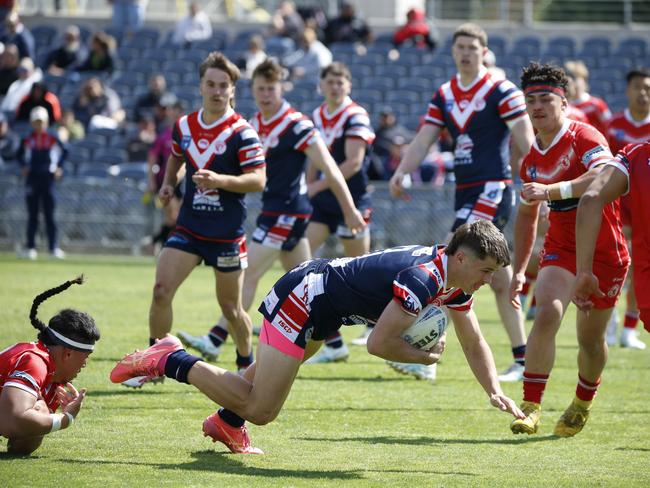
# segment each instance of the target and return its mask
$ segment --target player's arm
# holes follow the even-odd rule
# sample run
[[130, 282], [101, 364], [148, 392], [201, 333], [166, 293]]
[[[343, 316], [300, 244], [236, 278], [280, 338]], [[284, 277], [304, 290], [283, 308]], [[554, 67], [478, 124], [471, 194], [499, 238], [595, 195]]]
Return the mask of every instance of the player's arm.
[[519, 295], [525, 282], [525, 272], [529, 261], [532, 254], [537, 233], [537, 225], [540, 203], [527, 201], [522, 198], [521, 203], [518, 209], [514, 225], [514, 251], [513, 276], [510, 287], [510, 297], [512, 305], [518, 309], [521, 307], [519, 300]]
[[577, 278], [574, 299], [577, 306], [582, 309], [589, 309], [593, 305], [589, 297], [593, 295], [602, 296], [603, 292], [598, 289], [598, 278], [593, 274], [592, 266], [596, 240], [601, 226], [603, 209], [605, 205], [617, 199], [626, 192], [628, 185], [627, 176], [619, 169], [611, 164], [602, 169], [582, 196], [579, 203], [576, 219], [576, 256]]
[[442, 128], [432, 124], [424, 124], [409, 145], [398, 167], [388, 183], [392, 197], [400, 197], [403, 191], [402, 182], [404, 175], [409, 174], [418, 169], [420, 165], [426, 156], [432, 144], [439, 138]]
[[449, 308], [449, 315], [453, 322], [457, 336], [471, 370], [479, 383], [488, 395], [493, 406], [507, 412], [518, 418], [524, 418], [523, 414], [512, 399], [504, 395], [499, 383], [492, 353], [480, 330], [478, 320], [473, 310], [460, 311]]
[[223, 189], [231, 192], [240, 193], [259, 192], [263, 191], [266, 181], [266, 173], [265, 166], [259, 166], [251, 170], [238, 175], [230, 175], [217, 173], [211, 170], [201, 169], [195, 172], [192, 178], [195, 184], [200, 188]]
[[5, 386], [0, 394], [0, 431], [1, 435], [10, 439], [17, 438], [40, 436], [50, 433], [55, 422], [60, 422], [60, 429], [69, 427], [69, 420], [67, 416], [59, 414], [50, 414], [44, 402], [39, 400], [31, 393], [17, 387]]
[[315, 142], [306, 148], [305, 152], [314, 168], [321, 171], [325, 175], [325, 179], [312, 184], [317, 184], [321, 181], [325, 181], [335, 196], [342, 210], [346, 224], [352, 231], [361, 231], [365, 226], [365, 222], [362, 215], [356, 208], [344, 177], [336, 163], [329, 152], [321, 138], [315, 138]]
[[397, 300], [393, 299], [385, 308], [368, 338], [367, 349], [369, 353], [387, 360], [410, 363], [432, 364], [438, 361], [444, 347], [443, 342], [438, 349], [426, 350], [417, 349], [406, 342], [400, 335], [414, 322], [416, 317], [405, 312]]
[[531, 201], [540, 201], [547, 200], [551, 201], [578, 198], [584, 193], [602, 169], [602, 165], [598, 165], [593, 167], [573, 180], [563, 181], [550, 184], [545, 184], [533, 182], [524, 184], [522, 190], [522, 197]]
[[178, 174], [184, 163], [184, 159], [171, 153], [167, 161], [163, 183], [159, 191], [159, 197], [163, 205], [167, 205], [174, 195], [174, 189], [178, 183]]

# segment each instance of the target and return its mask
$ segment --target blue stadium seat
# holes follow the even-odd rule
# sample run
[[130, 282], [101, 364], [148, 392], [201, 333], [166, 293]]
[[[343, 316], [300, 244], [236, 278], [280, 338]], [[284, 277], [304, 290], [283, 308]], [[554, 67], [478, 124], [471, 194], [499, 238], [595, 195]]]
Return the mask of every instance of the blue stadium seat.
[[644, 38], [636, 37], [633, 38], [627, 38], [622, 40], [619, 44], [618, 48], [616, 52], [618, 56], [624, 56], [628, 58], [644, 58], [648, 53], [647, 41]]
[[494, 53], [496, 58], [497, 58], [497, 63], [501, 57], [505, 56], [507, 43], [506, 39], [504, 37], [496, 35], [490, 35], [488, 39], [488, 46], [490, 50]]
[[265, 50], [269, 56], [282, 58], [296, 50], [296, 46], [294, 41], [290, 38], [284, 37], [271, 37], [266, 40]]
[[161, 65], [161, 69], [163, 73], [168, 72], [178, 72], [181, 76], [186, 73], [197, 69], [196, 63], [192, 61], [184, 60], [170, 60], [164, 61]]
[[384, 101], [392, 106], [396, 105], [401, 104], [405, 106], [410, 106], [411, 103], [421, 103], [420, 92], [415, 92], [403, 90], [399, 90], [397, 91], [390, 91], [386, 93], [384, 97]]
[[370, 66], [362, 64], [351, 64], [349, 68], [353, 78], [360, 79], [360, 78], [369, 77], [373, 76], [373, 68]]
[[329, 48], [335, 59], [338, 53], [346, 53], [352, 55], [356, 55], [356, 48], [353, 43], [345, 42], [337, 42], [329, 44]]
[[392, 77], [376, 75], [374, 77], [364, 78], [360, 79], [359, 87], [363, 89], [371, 89], [383, 91], [389, 91], [395, 89], [396, 85], [395, 81]]
[[612, 50], [612, 45], [611, 41], [608, 37], [601, 36], [586, 38], [577, 56], [582, 59], [586, 56], [595, 56], [601, 58], [609, 57]]
[[58, 36], [58, 32], [56, 28], [49, 24], [42, 24], [34, 26], [30, 29], [36, 45], [38, 44], [52, 47], [55, 41]]
[[539, 58], [541, 54], [541, 42], [538, 37], [528, 36], [524, 36], [515, 40], [513, 44], [509, 55], [517, 55], [522, 56], [530, 60]]
[[388, 64], [384, 65], [380, 65], [376, 66], [374, 71], [375, 77], [389, 77], [395, 79], [407, 77], [409, 73], [409, 68], [405, 66], [393, 64]]
[[123, 163], [128, 162], [128, 155], [126, 151], [122, 150], [112, 147], [105, 147], [95, 150], [93, 156], [93, 164], [99, 163], [109, 165], [117, 165]]
[[550, 39], [545, 51], [546, 55], [563, 59], [576, 57], [576, 44], [574, 39], [570, 37], [556, 37]]
[[433, 79], [426, 77], [417, 77], [413, 76], [398, 79], [397, 83], [397, 87], [399, 90], [417, 92], [426, 92], [430, 95], [437, 87], [433, 85]]
[[122, 163], [117, 166], [119, 171], [116, 176], [119, 180], [131, 180], [136, 182], [145, 181], [148, 177], [148, 170], [147, 163]]
[[384, 99], [384, 93], [379, 90], [363, 89], [353, 95], [355, 101], [362, 105], [366, 106], [383, 103]]
[[[87, 178], [108, 178], [110, 175], [109, 168], [110, 170], [110, 165], [94, 162], [90, 163], [85, 163], [78, 166], [77, 176]], [[83, 213], [87, 213], [90, 209], [84, 205], [82, 207], [86, 211]]]

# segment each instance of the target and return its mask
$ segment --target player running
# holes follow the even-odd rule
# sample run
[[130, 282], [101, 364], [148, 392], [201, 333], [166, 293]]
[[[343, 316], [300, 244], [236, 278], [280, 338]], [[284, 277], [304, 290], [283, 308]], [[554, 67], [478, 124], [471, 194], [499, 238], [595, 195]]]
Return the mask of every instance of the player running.
[[[535, 293], [537, 304], [536, 316], [529, 336], [524, 376], [522, 409], [526, 415], [526, 419], [515, 419], [511, 425], [512, 433], [536, 433], [540, 423], [542, 397], [555, 359], [555, 338], [565, 312], [571, 300], [576, 279], [575, 219], [578, 199], [604, 164], [611, 162], [613, 157], [602, 134], [592, 126], [568, 119], [565, 114], [567, 103], [565, 92], [568, 80], [563, 70], [555, 66], [532, 63], [522, 72], [521, 83], [524, 91], [527, 111], [538, 136], [523, 162], [520, 176], [524, 184], [521, 201], [514, 228], [515, 242], [514, 275], [510, 291], [513, 304], [519, 306], [518, 296], [525, 281], [525, 270], [533, 248], [540, 202], [547, 199], [550, 209], [550, 226], [545, 239]], [[604, 337], [606, 326], [625, 279], [629, 258], [620, 223], [618, 201], [604, 209], [606, 222], [597, 238], [594, 271], [607, 295], [594, 300], [594, 309], [588, 314], [583, 311], [577, 312], [578, 362], [578, 381], [575, 398], [556, 424], [554, 432], [556, 436], [572, 436], [581, 431], [587, 421], [607, 358], [607, 347]]]
[[412, 324], [423, 307], [429, 304], [446, 305], [472, 372], [488, 395], [492, 405], [521, 419], [523, 415], [514, 402], [501, 392], [491, 352], [481, 333], [472, 305], [472, 294], [491, 280], [497, 269], [509, 263], [509, 252], [506, 240], [496, 227], [487, 220], [459, 226], [447, 247], [405, 246], [371, 253], [355, 258], [317, 259], [306, 262], [281, 277], [258, 308], [265, 318], [257, 351], [257, 361], [241, 376], [206, 363], [182, 350], [180, 341], [171, 335], [145, 350], [128, 355], [111, 371], [111, 381], [120, 382], [134, 376], [167, 376], [193, 385], [215, 402], [225, 407], [203, 421], [204, 434], [225, 444], [233, 453], [262, 454], [261, 450], [251, 445], [245, 420], [260, 425], [267, 424], [277, 417], [289, 393], [301, 363], [318, 349], [323, 339], [343, 325], [376, 322], [366, 347], [370, 353], [389, 360], [430, 364], [438, 361], [445, 344], [440, 342], [430, 350], [416, 349], [401, 338], [401, 333]]

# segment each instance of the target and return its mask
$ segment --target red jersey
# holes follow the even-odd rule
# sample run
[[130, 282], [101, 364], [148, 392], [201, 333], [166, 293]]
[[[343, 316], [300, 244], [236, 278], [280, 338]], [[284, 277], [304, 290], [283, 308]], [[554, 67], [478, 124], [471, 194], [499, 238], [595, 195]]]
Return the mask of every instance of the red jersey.
[[589, 120], [585, 113], [581, 110], [572, 105], [568, 105], [566, 111], [566, 117], [572, 120], [589, 124]]
[[19, 343], [0, 352], [0, 388], [15, 387], [34, 395], [39, 400], [44, 400], [51, 412], [55, 411], [59, 405], [55, 396], [56, 388], [60, 384], [51, 382], [54, 371], [54, 364], [45, 345], [41, 341], [37, 343]]
[[590, 124], [600, 131], [600, 132], [605, 135], [607, 123], [611, 117], [611, 111], [604, 100], [586, 93], [583, 98], [579, 100], [572, 100], [571, 105], [583, 111], [587, 117]]
[[635, 144], [650, 141], [650, 113], [644, 120], [638, 121], [634, 120], [630, 114], [629, 109], [625, 110], [614, 115], [608, 123], [606, 131], [606, 136], [610, 147], [613, 154], [615, 154], [629, 144]]
[[[566, 119], [548, 148], [540, 149], [536, 139], [521, 166], [520, 177], [523, 182], [536, 182], [547, 184], [572, 180], [587, 172], [593, 166], [610, 162], [614, 159], [602, 134], [587, 124]], [[626, 243], [622, 231], [619, 212], [619, 202], [615, 201], [607, 205], [603, 213], [603, 220], [596, 247], [594, 261], [605, 263], [611, 266], [627, 266], [629, 259]], [[552, 249], [560, 249], [575, 253], [575, 220], [579, 198], [556, 200], [549, 203], [550, 213], [550, 227], [546, 235], [544, 246], [546, 252]]]

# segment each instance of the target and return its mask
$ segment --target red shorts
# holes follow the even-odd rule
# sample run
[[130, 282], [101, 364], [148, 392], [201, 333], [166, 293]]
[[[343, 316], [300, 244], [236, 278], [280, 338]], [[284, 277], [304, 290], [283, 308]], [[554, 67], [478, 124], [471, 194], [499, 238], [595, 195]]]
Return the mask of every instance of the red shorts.
[[[605, 293], [603, 298], [591, 297], [596, 309], [606, 309], [614, 307], [622, 290], [628, 270], [628, 266], [613, 266], [598, 262], [593, 262], [593, 271], [599, 281], [599, 289]], [[551, 266], [556, 266], [565, 269], [575, 275], [576, 273], [576, 253], [561, 249], [549, 249], [543, 248], [541, 257], [540, 268]]]

